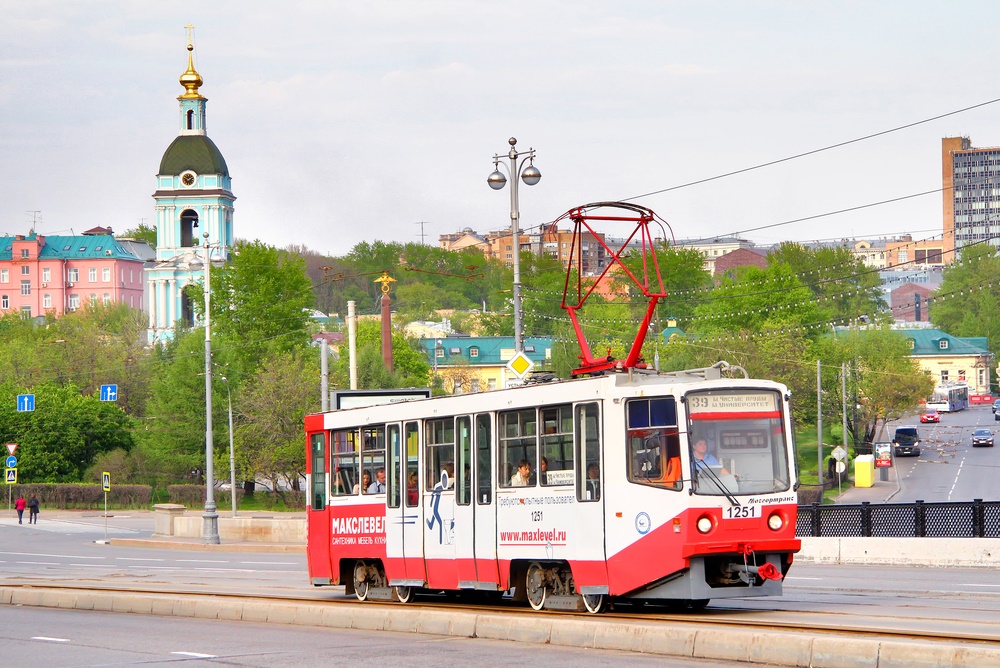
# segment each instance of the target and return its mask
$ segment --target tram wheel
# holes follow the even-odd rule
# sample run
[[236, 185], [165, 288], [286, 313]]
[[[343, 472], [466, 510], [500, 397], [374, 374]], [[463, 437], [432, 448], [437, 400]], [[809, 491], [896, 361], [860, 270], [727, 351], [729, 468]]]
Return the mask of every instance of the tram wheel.
[[395, 596], [398, 602], [404, 603], [408, 603], [412, 601], [414, 597], [414, 588], [409, 586], [399, 586], [395, 587], [394, 586]]
[[545, 581], [545, 569], [539, 564], [535, 562], [528, 567], [525, 580], [525, 589], [527, 598], [529, 603], [534, 610], [541, 610], [544, 606], [546, 598], [547, 592]]
[[355, 565], [354, 572], [354, 585], [356, 596], [359, 601], [366, 601], [369, 593], [369, 582], [367, 578], [367, 567], [363, 560], [358, 560]]
[[604, 594], [581, 594], [582, 601], [587, 611], [592, 614], [598, 614], [604, 612], [608, 606], [608, 596]]

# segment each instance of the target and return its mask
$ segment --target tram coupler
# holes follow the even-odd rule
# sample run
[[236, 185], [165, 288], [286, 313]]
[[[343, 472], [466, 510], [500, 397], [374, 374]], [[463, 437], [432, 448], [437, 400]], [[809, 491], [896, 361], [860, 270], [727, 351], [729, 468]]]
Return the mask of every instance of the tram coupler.
[[728, 565], [726, 570], [731, 573], [734, 572], [740, 574], [741, 579], [748, 580], [748, 575], [755, 575], [765, 580], [780, 580], [782, 576], [779, 570], [772, 563], [765, 563], [759, 566], [746, 564], [733, 563]]

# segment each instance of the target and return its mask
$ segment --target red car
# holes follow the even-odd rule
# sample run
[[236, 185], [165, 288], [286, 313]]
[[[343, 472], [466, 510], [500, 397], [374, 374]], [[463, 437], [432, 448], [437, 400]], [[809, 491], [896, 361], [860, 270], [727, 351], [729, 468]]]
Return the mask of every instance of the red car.
[[940, 414], [934, 409], [927, 409], [920, 417], [921, 423], [940, 423]]

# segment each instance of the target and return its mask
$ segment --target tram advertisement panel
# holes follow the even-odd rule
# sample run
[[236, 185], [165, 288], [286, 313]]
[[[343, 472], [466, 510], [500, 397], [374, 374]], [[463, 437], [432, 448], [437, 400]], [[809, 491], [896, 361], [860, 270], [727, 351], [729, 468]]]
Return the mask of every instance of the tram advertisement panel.
[[363, 505], [344, 505], [331, 507], [330, 518], [330, 531], [331, 553], [343, 557], [384, 555], [386, 542], [385, 529], [385, 506], [380, 504], [367, 504]]

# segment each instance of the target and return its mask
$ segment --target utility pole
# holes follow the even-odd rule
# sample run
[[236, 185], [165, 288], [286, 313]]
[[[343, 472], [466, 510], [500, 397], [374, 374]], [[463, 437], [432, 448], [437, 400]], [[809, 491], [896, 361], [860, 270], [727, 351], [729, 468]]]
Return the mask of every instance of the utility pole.
[[819, 484], [822, 491], [824, 482], [823, 471], [823, 457], [822, 434], [822, 388], [821, 365], [821, 360], [817, 359], [817, 444], [818, 474]]
[[426, 221], [419, 221], [413, 224], [421, 226], [420, 232], [417, 236], [421, 239], [421, 245], [426, 245], [425, 242], [426, 235], [424, 231], [424, 226], [430, 223]]

